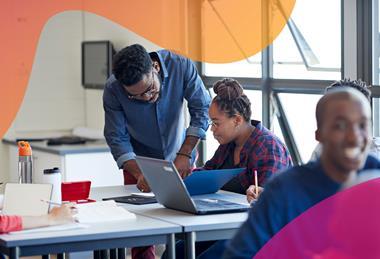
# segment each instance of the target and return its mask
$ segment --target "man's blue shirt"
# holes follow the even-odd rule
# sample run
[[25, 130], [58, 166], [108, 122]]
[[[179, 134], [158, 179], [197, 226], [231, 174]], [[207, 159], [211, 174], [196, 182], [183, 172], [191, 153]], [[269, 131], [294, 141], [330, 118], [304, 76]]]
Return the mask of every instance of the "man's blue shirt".
[[[264, 191], [254, 206], [250, 210], [248, 219], [241, 227], [233, 239], [227, 245], [223, 258], [251, 258], [277, 233], [286, 225], [305, 211], [318, 203], [335, 194], [341, 189], [342, 185], [337, 183], [327, 176], [318, 160], [317, 162], [309, 162], [308, 164], [291, 168], [273, 178], [267, 184]], [[380, 161], [369, 155], [363, 168], [359, 173], [364, 170], [371, 169], [380, 169]]]
[[[103, 95], [103, 103], [105, 114], [105, 123], [104, 134], [113, 156], [120, 169], [126, 161], [132, 159], [137, 155], [173, 160], [187, 135], [196, 136], [204, 140], [208, 124], [208, 110], [211, 99], [201, 80], [193, 63], [188, 59], [166, 50], [161, 50], [150, 54], [158, 57], [161, 69], [160, 73], [161, 81], [160, 98], [154, 103], [144, 102], [128, 98], [126, 91], [113, 75], [107, 80]], [[185, 116], [183, 111], [184, 99], [186, 100], [191, 119], [189, 127], [185, 130]]]

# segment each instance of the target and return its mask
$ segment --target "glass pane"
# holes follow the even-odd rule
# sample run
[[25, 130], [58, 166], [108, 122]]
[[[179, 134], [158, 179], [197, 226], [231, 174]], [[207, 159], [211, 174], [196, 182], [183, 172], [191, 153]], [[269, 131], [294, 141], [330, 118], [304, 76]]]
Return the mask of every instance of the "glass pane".
[[341, 0], [321, 0], [317, 1], [303, 0], [297, 0], [291, 17], [284, 29], [273, 43], [274, 66], [273, 71], [274, 78], [310, 79], [329, 80], [340, 79], [341, 75], [340, 71], [341, 65]]
[[[262, 75], [261, 70], [261, 52], [256, 54], [245, 59], [246, 55], [242, 54], [241, 60], [235, 62], [227, 63], [212, 63], [202, 62], [202, 74], [206, 76], [232, 77], [242, 77], [257, 78], [261, 78]], [[213, 24], [215, 21], [212, 19], [216, 18], [209, 15], [203, 15], [202, 18], [202, 26], [207, 26], [207, 24]], [[210, 9], [209, 5], [211, 1], [202, 1], [202, 9]], [[242, 42], [234, 41], [236, 49], [242, 49]], [[224, 18], [218, 18], [220, 23], [224, 24], [224, 21], [220, 21]], [[215, 17], [219, 17], [214, 10]], [[207, 51], [207, 49], [202, 49], [203, 52]], [[202, 37], [202, 41], [205, 39]], [[223, 44], [222, 40], [220, 44]]]
[[[278, 95], [279, 96], [289, 123], [294, 138], [301, 156], [303, 162], [307, 162], [310, 158], [313, 151], [317, 144], [315, 137], [316, 124], [315, 111], [316, 105], [318, 101], [321, 97], [321, 95], [302, 94], [293, 94], [283, 93]], [[277, 125], [274, 129], [275, 134], [280, 137], [281, 128]]]
[[[251, 102], [252, 118], [253, 119], [257, 120], [261, 120], [262, 116], [262, 98], [261, 91], [255, 90], [244, 90], [245, 94], [247, 95]], [[211, 159], [219, 145], [219, 143], [215, 140], [211, 131], [210, 127], [206, 134], [206, 161], [210, 159]], [[212, 97], [214, 97], [214, 95], [212, 92]]]
[[207, 76], [211, 76], [234, 77], [240, 77], [261, 78], [261, 53], [259, 53], [246, 60], [236, 62], [221, 64], [203, 63], [203, 74]]

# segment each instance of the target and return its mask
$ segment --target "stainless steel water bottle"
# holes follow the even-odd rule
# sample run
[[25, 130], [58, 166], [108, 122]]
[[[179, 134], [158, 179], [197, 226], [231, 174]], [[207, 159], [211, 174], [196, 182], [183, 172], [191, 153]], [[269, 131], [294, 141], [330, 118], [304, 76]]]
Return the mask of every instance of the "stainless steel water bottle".
[[32, 183], [33, 170], [32, 151], [30, 146], [28, 142], [24, 141], [19, 141], [18, 144], [19, 158], [18, 167], [19, 183]]

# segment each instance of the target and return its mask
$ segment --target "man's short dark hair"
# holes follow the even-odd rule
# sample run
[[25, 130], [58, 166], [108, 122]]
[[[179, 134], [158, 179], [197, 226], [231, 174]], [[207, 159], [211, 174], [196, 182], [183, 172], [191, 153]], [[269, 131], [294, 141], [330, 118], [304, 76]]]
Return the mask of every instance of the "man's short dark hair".
[[152, 61], [148, 53], [144, 47], [138, 44], [134, 44], [127, 47], [121, 50], [114, 56], [113, 67], [113, 73], [118, 81], [127, 87], [135, 84], [142, 80], [143, 75], [147, 74], [151, 71], [152, 67]]
[[344, 79], [335, 82], [329, 86], [325, 89], [325, 92], [327, 92], [333, 89], [335, 89], [341, 87], [350, 87], [355, 89], [359, 91], [370, 101], [371, 97], [371, 91], [369, 90], [370, 86], [369, 86], [363, 81], [359, 79], [360, 80], [356, 80]]

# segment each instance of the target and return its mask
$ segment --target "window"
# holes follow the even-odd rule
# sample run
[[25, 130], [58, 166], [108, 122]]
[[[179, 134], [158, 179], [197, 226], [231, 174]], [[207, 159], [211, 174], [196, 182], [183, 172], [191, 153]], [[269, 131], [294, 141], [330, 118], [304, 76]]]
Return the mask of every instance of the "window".
[[273, 45], [273, 57], [274, 61], [273, 72], [274, 78], [299, 79], [306, 79], [333, 80], [341, 78], [340, 68], [341, 68], [341, 0], [322, 0], [318, 1], [302, 0], [297, 0], [293, 12], [286, 26], [274, 42]]
[[[256, 54], [245, 59], [246, 55], [245, 53], [242, 53], [242, 60], [237, 61], [235, 62], [219, 64], [213, 63], [203, 63], [203, 75], [208, 76], [233, 77], [239, 77], [260, 78], [262, 73], [261, 64], [261, 52]], [[228, 21], [224, 20], [229, 18], [225, 17], [222, 17], [218, 9], [218, 2], [222, 5], [229, 1], [228, 0], [222, 1], [212, 1], [208, 0], [206, 1], [202, 1], [202, 30], [204, 34], [209, 24], [215, 24], [215, 22], [219, 24], [223, 24], [222, 31], [231, 33], [226, 40], [230, 40], [233, 41], [232, 46], [237, 49], [241, 49], [245, 45], [237, 40], [235, 41], [235, 36], [228, 26]], [[202, 36], [202, 47], [209, 42], [204, 42], [205, 38]], [[218, 48], [218, 46], [212, 46], [212, 48]], [[206, 50], [202, 49], [207, 53], [207, 47], [205, 47]], [[223, 42], [221, 40], [220, 44], [223, 46]], [[251, 14], [254, 15], [254, 12]]]
[[235, 62], [223, 64], [218, 64], [204, 63], [203, 68], [203, 74], [207, 76], [235, 77], [242, 77], [261, 78], [261, 53], [259, 53], [246, 60]]
[[[312, 153], [317, 144], [315, 137], [316, 124], [315, 111], [316, 105], [321, 96], [322, 95], [300, 94], [280, 93], [279, 97], [287, 118], [302, 159], [304, 163], [305, 162], [309, 161]], [[274, 133], [278, 136], [282, 136], [281, 130], [278, 124], [274, 123]]]
[[[273, 56], [257, 54], [247, 60], [226, 64], [203, 64], [203, 76], [209, 80], [214, 76], [223, 77], [245, 77], [245, 81], [253, 85], [257, 83], [257, 78], [263, 78], [262, 83], [270, 88], [270, 92], [277, 94], [287, 119], [287, 124], [281, 119], [285, 117], [272, 118], [271, 124], [273, 132], [283, 140], [286, 136], [288, 145], [297, 147], [289, 147], [303, 163], [308, 162], [317, 144], [315, 137], [316, 124], [315, 113], [315, 107], [321, 96], [315, 93], [322, 93], [325, 87], [331, 83], [326, 80], [339, 80], [342, 76], [342, 23], [342, 8], [348, 5], [342, 6], [343, 0], [322, 0], [318, 1], [302, 0], [297, 0], [291, 16], [283, 30], [272, 44]], [[207, 143], [207, 160], [211, 157], [218, 145], [209, 131]], [[253, 118], [261, 118], [261, 96], [260, 91], [249, 91], [256, 94], [258, 99], [252, 102], [253, 113], [260, 111], [259, 115]], [[268, 69], [263, 70], [263, 64], [268, 65]], [[284, 128], [287, 132], [282, 133], [280, 125]], [[284, 79], [296, 79], [294, 80], [282, 80]], [[251, 97], [253, 101], [257, 97]], [[379, 55], [375, 57], [379, 59]]]

